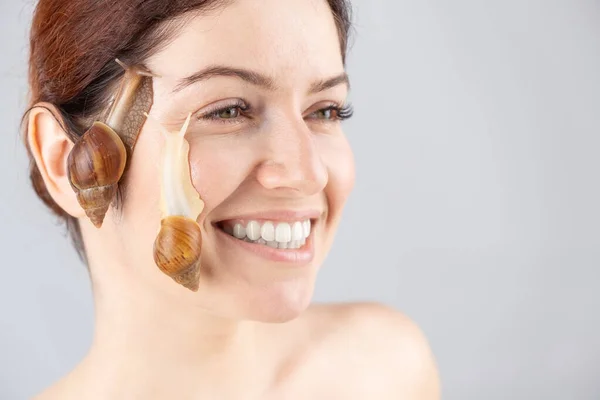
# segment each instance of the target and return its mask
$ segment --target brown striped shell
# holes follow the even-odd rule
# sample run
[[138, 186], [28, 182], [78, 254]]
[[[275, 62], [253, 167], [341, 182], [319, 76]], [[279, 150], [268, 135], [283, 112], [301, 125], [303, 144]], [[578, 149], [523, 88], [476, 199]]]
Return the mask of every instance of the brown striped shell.
[[126, 162], [126, 149], [119, 136], [108, 126], [101, 122], [95, 122], [91, 127], [74, 146], [67, 159], [69, 180], [76, 193], [78, 201], [94, 225], [99, 228], [102, 224], [106, 213], [117, 191], [117, 185], [123, 174]]
[[200, 269], [200, 258], [202, 243], [202, 237], [200, 227], [196, 221], [182, 216], [168, 216], [161, 220], [161, 228], [154, 244], [154, 259], [159, 269], [178, 283], [195, 292], [199, 289]]

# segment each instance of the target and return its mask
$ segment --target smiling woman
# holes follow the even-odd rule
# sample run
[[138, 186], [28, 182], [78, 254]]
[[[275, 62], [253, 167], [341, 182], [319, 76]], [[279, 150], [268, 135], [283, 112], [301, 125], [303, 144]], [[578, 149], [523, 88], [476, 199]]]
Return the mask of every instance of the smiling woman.
[[38, 194], [53, 211], [65, 219], [79, 253], [89, 266], [96, 306], [95, 338], [88, 355], [69, 375], [40, 395], [39, 399], [283, 399], [438, 399], [438, 377], [426, 340], [414, 324], [398, 312], [377, 304], [310, 305], [317, 272], [332, 244], [344, 205], [354, 185], [354, 160], [340, 123], [353, 115], [348, 100], [349, 80], [344, 67], [349, 26], [349, 5], [343, 0], [140, 1], [40, 0], [32, 23], [30, 68], [31, 106], [27, 113], [26, 143], [32, 158], [31, 179]]

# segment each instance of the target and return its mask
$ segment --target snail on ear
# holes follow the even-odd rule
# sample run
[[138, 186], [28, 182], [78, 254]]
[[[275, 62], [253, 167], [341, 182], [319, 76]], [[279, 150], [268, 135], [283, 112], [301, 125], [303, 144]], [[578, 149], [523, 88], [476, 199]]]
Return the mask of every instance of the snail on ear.
[[77, 200], [97, 229], [101, 227], [107, 212], [116, 195], [119, 183], [127, 166], [128, 160], [133, 152], [137, 138], [145, 120], [144, 114], [151, 109], [153, 101], [152, 74], [138, 66], [129, 67], [118, 60], [115, 60], [126, 70], [105, 122], [96, 121], [75, 144], [69, 155], [67, 164], [69, 180], [72, 187], [77, 194]]
[[125, 147], [119, 136], [106, 124], [96, 121], [92, 126], [74, 146], [69, 155], [67, 163], [69, 180], [77, 195], [78, 201], [92, 222], [97, 228], [101, 227], [106, 213], [117, 192], [117, 186], [124, 172], [127, 156]]

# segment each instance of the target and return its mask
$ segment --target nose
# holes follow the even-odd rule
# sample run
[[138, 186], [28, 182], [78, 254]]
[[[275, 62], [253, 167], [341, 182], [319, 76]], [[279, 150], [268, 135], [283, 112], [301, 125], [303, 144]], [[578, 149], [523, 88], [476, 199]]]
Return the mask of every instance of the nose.
[[258, 182], [266, 189], [276, 190], [282, 193], [298, 194], [307, 196], [315, 194], [323, 190], [328, 180], [328, 172], [319, 152], [317, 139], [308, 127], [303, 119], [297, 120], [290, 118], [282, 118], [272, 124], [268, 132], [263, 132], [267, 137], [266, 149], [264, 160], [259, 166], [256, 174]]

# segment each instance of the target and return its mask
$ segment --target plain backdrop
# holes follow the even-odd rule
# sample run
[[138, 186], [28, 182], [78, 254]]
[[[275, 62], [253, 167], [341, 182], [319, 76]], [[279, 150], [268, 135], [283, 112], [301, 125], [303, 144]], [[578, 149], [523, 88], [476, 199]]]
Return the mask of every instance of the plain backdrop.
[[[537, 399], [600, 400], [600, 116], [600, 3], [596, 0], [355, 0], [355, 34], [347, 68], [352, 79], [355, 116], [345, 127], [356, 155], [357, 182], [333, 249], [319, 277], [315, 301], [380, 301], [402, 310], [419, 324], [429, 339], [439, 366], [445, 399], [504, 400]], [[87, 274], [57, 223], [30, 189], [26, 155], [17, 130], [26, 105], [27, 33], [34, 1], [1, 0], [0, 107], [0, 174], [1, 184], [0, 236], [0, 400], [24, 399], [42, 390], [75, 366], [90, 345], [93, 326], [93, 307]]]

